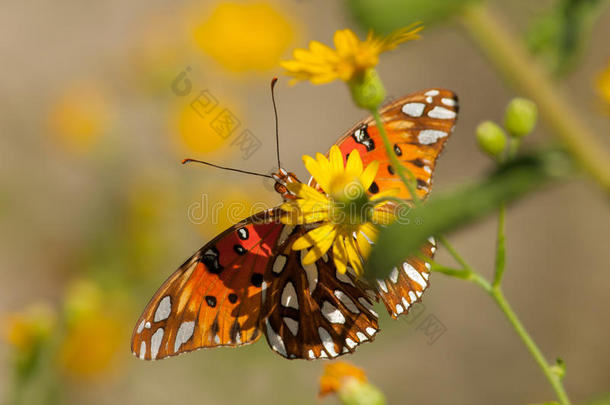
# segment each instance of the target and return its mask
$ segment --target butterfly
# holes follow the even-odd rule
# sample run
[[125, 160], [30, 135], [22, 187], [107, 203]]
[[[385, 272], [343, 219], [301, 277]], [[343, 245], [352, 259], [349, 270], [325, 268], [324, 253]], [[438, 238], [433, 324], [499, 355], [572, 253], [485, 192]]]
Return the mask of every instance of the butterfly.
[[[292, 243], [306, 232], [311, 225], [284, 225], [277, 220], [280, 212], [277, 207], [256, 214], [234, 225], [203, 246], [170, 276], [153, 296], [136, 323], [131, 340], [132, 353], [141, 359], [156, 360], [203, 348], [226, 346], [233, 347], [253, 343], [264, 334], [271, 349], [288, 359], [304, 359], [333, 358], [353, 351], [362, 343], [373, 340], [379, 330], [378, 317], [372, 304], [381, 300], [392, 318], [405, 314], [422, 296], [429, 283], [430, 265], [423, 257], [433, 258], [436, 248], [432, 237], [421, 249], [421, 255], [406, 258], [402, 264], [392, 269], [387, 278], [370, 282], [356, 275], [349, 267], [347, 273], [339, 273], [334, 266], [331, 251], [312, 264], [303, 265], [302, 260], [305, 250], [291, 250]], [[417, 180], [416, 188], [417, 198], [426, 199], [432, 185], [432, 175], [438, 158], [455, 125], [458, 109], [457, 97], [452, 91], [441, 89], [428, 89], [397, 99], [381, 109], [380, 114], [392, 146], [392, 151]], [[364, 164], [378, 160], [380, 167], [374, 180], [367, 192], [371, 196], [390, 188], [400, 188], [399, 197], [408, 202], [412, 197], [392, 166], [373, 118], [369, 117], [356, 124], [336, 142], [344, 157], [355, 152], [359, 153]], [[273, 176], [276, 190], [285, 201], [295, 196], [286, 188], [287, 183], [300, 181], [293, 173], [280, 168]]]

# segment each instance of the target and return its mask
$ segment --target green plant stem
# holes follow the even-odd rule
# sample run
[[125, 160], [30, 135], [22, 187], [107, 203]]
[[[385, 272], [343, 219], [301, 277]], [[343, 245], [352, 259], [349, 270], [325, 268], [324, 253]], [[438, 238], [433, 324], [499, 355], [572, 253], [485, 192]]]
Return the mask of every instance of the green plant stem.
[[[371, 112], [374, 118], [381, 137], [383, 141], [386, 152], [390, 159], [392, 165], [396, 170], [401, 180], [407, 188], [415, 205], [418, 206], [420, 203], [419, 199], [412, 181], [406, 178], [404, 171], [407, 170], [400, 162], [394, 152], [387, 136], [387, 134], [378, 110], [374, 108]], [[412, 179], [414, 179], [413, 175], [409, 172]]]
[[493, 286], [496, 287], [500, 285], [504, 273], [505, 265], [505, 224], [506, 210], [506, 206], [504, 203], [500, 205], [498, 216], [498, 226], [496, 247], [495, 270], [494, 275]]
[[[462, 269], [453, 269], [443, 266], [439, 267], [432, 265], [432, 269], [448, 275], [468, 280], [478, 285], [489, 294], [507, 319], [539, 366], [555, 392], [559, 401], [563, 405], [571, 405], [570, 401], [560, 379], [552, 370], [552, 366], [546, 360], [540, 349], [525, 328], [505, 297], [499, 284], [497, 285], [490, 283], [470, 266], [444, 237], [438, 238], [450, 254], [462, 267]], [[463, 275], [466, 271], [467, 276]]]
[[473, 39], [501, 73], [520, 91], [536, 102], [541, 116], [552, 131], [561, 141], [566, 150], [572, 155], [579, 164], [602, 188], [606, 193], [610, 195], [610, 154], [598, 140], [585, 121], [577, 115], [576, 103], [569, 103], [560, 93], [548, 74], [536, 63], [521, 43], [521, 39], [513, 36], [484, 2], [476, 2], [465, 8], [461, 20]]

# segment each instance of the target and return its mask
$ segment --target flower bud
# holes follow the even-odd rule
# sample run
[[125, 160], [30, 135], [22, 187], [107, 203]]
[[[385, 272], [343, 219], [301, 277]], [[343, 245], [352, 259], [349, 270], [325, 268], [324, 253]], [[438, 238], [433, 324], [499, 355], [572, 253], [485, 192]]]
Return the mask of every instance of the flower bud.
[[487, 154], [495, 158], [499, 157], [505, 149], [507, 141], [507, 136], [501, 127], [492, 121], [484, 121], [477, 127], [476, 132], [477, 141], [480, 148], [483, 151]]
[[530, 133], [536, 125], [537, 117], [537, 106], [533, 101], [522, 98], [514, 98], [508, 105], [505, 114], [505, 127], [512, 136], [519, 138], [524, 136]]
[[343, 405], [385, 405], [386, 401], [382, 392], [370, 383], [358, 381], [356, 378], [348, 381], [338, 393], [338, 397]]
[[364, 109], [370, 110], [374, 110], [378, 108], [384, 100], [386, 96], [386, 91], [380, 78], [375, 69], [371, 68], [365, 71], [364, 73], [353, 78], [348, 82], [352, 97], [356, 105]]

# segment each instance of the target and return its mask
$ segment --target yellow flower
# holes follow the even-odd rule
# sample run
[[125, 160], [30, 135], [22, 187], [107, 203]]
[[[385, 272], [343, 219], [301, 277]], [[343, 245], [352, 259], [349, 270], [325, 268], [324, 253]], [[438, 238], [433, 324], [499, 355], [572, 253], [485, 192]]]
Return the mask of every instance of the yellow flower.
[[610, 61], [607, 67], [598, 75], [597, 82], [597, 90], [600, 96], [604, 102], [610, 105]]
[[258, 71], [263, 71], [271, 69], [276, 66], [281, 56], [286, 50], [294, 38], [294, 30], [287, 17], [267, 3], [259, 3], [245, 4], [226, 2], [218, 5], [207, 20], [195, 28], [194, 35], [197, 45], [227, 70], [235, 72]]
[[349, 363], [341, 361], [337, 361], [325, 366], [323, 374], [320, 379], [320, 396], [338, 392], [346, 383], [353, 381], [363, 383], [367, 382], [367, 378], [363, 370]]
[[338, 147], [334, 145], [330, 151], [329, 159], [318, 153], [315, 159], [309, 156], [303, 156], [304, 163], [320, 189], [301, 183], [289, 183], [287, 188], [298, 197], [282, 205], [281, 222], [288, 224], [303, 224], [318, 223], [317, 227], [293, 242], [292, 250], [309, 249], [303, 258], [303, 264], [313, 263], [321, 257], [332, 247], [333, 259], [338, 271], [344, 273], [349, 262], [358, 275], [362, 274], [364, 261], [370, 253], [371, 245], [377, 238], [380, 226], [386, 225], [395, 218], [390, 204], [381, 199], [398, 194], [398, 189], [388, 190], [375, 194], [375, 200], [371, 201], [366, 192], [373, 182], [379, 166], [379, 162], [373, 161], [364, 169], [360, 154], [356, 151], [350, 153], [346, 165]]
[[96, 143], [101, 135], [110, 128], [111, 120], [111, 104], [108, 97], [96, 83], [77, 83], [70, 86], [56, 99], [50, 109], [48, 117], [48, 123], [51, 131], [63, 146], [70, 151], [78, 153], [89, 151]]
[[123, 317], [122, 298], [118, 295], [105, 293], [97, 284], [90, 280], [84, 279], [72, 281], [67, 289], [64, 305], [65, 335], [60, 343], [57, 361], [62, 370], [70, 376], [86, 379], [90, 379], [101, 376], [114, 370], [120, 359], [118, 353], [128, 335]]
[[42, 341], [49, 337], [53, 331], [56, 325], [56, 312], [47, 304], [39, 303], [37, 304], [32, 304], [23, 311], [10, 314], [4, 319], [4, 339], [11, 345], [23, 353], [30, 352]]
[[283, 61], [280, 65], [285, 68], [288, 75], [294, 77], [294, 81], [308, 80], [315, 84], [324, 84], [337, 79], [348, 82], [358, 77], [362, 77], [367, 71], [377, 65], [381, 53], [391, 50], [401, 43], [419, 38], [419, 32], [424, 28], [418, 24], [414, 24], [408, 27], [398, 30], [385, 37], [379, 37], [370, 32], [364, 41], [360, 40], [353, 31], [346, 29], [335, 32], [334, 37], [335, 50], [317, 41], [310, 41], [309, 50], [301, 49], [296, 49], [293, 54], [293, 60]]
[[222, 98], [222, 104], [216, 100], [214, 95], [206, 93], [200, 93], [194, 103], [185, 103], [180, 105], [173, 111], [173, 115], [170, 119], [170, 136], [178, 135], [177, 152], [180, 158], [184, 158], [184, 154], [188, 152], [200, 155], [215, 152], [227, 152], [229, 144], [244, 128], [238, 118], [238, 114], [233, 106], [226, 108], [225, 98]]

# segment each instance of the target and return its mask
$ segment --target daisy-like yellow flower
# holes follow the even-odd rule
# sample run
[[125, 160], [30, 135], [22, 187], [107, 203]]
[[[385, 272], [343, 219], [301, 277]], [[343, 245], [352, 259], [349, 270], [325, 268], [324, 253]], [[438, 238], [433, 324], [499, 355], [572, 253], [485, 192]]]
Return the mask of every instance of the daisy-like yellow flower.
[[310, 41], [309, 50], [301, 49], [296, 49], [293, 54], [294, 59], [281, 62], [281, 66], [285, 68], [287, 74], [293, 77], [296, 81], [303, 80], [308, 80], [314, 84], [324, 84], [337, 79], [348, 82], [364, 75], [367, 70], [375, 67], [378, 63], [380, 54], [393, 49], [401, 43], [419, 38], [419, 32], [424, 28], [418, 23], [396, 31], [385, 37], [376, 36], [370, 31], [364, 42], [360, 40], [352, 30], [348, 29], [336, 31], [334, 37], [335, 50], [317, 41]]
[[419, 32], [424, 28], [417, 23], [396, 31], [385, 37], [377, 36], [370, 32], [365, 40], [361, 41], [354, 32], [348, 29], [336, 31], [334, 36], [335, 50], [317, 41], [311, 41], [308, 50], [302, 49], [296, 49], [293, 54], [293, 60], [288, 60], [281, 63], [288, 75], [294, 78], [293, 82], [301, 80], [308, 80], [314, 84], [324, 84], [338, 79], [347, 83], [356, 105], [367, 110], [376, 110], [386, 97], [386, 91], [375, 69], [381, 53], [391, 50], [401, 43], [419, 38]]
[[303, 156], [304, 164], [317, 183], [312, 186], [301, 183], [288, 183], [287, 188], [298, 197], [281, 205], [283, 212], [281, 221], [286, 224], [319, 224], [315, 228], [299, 238], [293, 244], [292, 249], [296, 250], [309, 249], [302, 259], [303, 264], [311, 264], [320, 258], [332, 248], [333, 259], [338, 271], [344, 274], [349, 263], [359, 276], [363, 273], [364, 262], [370, 253], [371, 246], [377, 238], [380, 226], [386, 225], [394, 220], [393, 205], [382, 199], [397, 194], [398, 189], [388, 190], [375, 194], [375, 200], [370, 200], [366, 192], [373, 182], [380, 163], [374, 160], [364, 169], [360, 154], [356, 151], [350, 153], [345, 165], [340, 149], [335, 145], [330, 149], [329, 159], [318, 153], [315, 159], [307, 155]]

